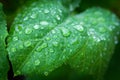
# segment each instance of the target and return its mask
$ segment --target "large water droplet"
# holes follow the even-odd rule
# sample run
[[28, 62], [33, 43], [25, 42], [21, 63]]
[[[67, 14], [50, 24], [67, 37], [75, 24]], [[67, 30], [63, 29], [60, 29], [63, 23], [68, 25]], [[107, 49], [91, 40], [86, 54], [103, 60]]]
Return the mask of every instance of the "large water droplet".
[[47, 47], [48, 46], [47, 43], [44, 43], [35, 50], [39, 51], [43, 50], [42, 49]]
[[43, 25], [47, 25], [50, 24], [46, 21], [41, 21], [40, 24]]
[[44, 75], [47, 76], [48, 76], [48, 72], [44, 72]]
[[53, 44], [53, 46], [57, 47], [58, 46], [58, 42], [54, 41]]
[[32, 27], [35, 29], [39, 29], [39, 24], [38, 26], [37, 24]]
[[26, 34], [30, 34], [32, 31], [32, 29], [30, 28], [26, 28], [25, 31]]
[[80, 31], [80, 32], [84, 30], [85, 29], [81, 26], [83, 25], [75, 25], [74, 28], [79, 31]]
[[48, 9], [44, 9], [44, 13], [49, 13], [49, 10]]
[[35, 64], [37, 67], [40, 63], [40, 60], [35, 60]]
[[30, 45], [32, 44], [31, 41], [25, 41], [24, 44], [25, 48], [26, 47], [32, 46]]
[[70, 36], [70, 31], [67, 29], [63, 27], [61, 29], [63, 36], [67, 37]]
[[13, 36], [13, 41], [17, 41], [18, 39], [18, 37], [16, 35], [14, 38]]

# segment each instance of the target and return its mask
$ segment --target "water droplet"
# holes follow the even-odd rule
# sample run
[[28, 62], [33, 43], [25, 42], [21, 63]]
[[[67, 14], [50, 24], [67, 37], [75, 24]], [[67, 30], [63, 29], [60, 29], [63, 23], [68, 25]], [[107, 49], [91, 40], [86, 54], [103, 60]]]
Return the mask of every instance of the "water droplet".
[[15, 30], [18, 32], [22, 30], [22, 25], [19, 25], [15, 27]]
[[36, 19], [36, 15], [37, 16], [34, 12], [30, 17], [34, 19], [35, 17]]
[[52, 30], [52, 33], [55, 34], [56, 33], [55, 30]]
[[44, 9], [44, 13], [49, 13], [49, 10], [48, 9]]
[[43, 50], [42, 49], [47, 47], [48, 46], [47, 43], [44, 43], [35, 50], [39, 51]]
[[24, 21], [28, 20], [28, 17], [26, 17], [23, 19]]
[[58, 46], [58, 42], [54, 41], [53, 44], [53, 46], [57, 47]]
[[19, 49], [23, 49], [23, 45], [21, 43], [19, 46]]
[[100, 53], [100, 57], [103, 57], [103, 55], [104, 54]]
[[22, 73], [18, 70], [16, 71], [17, 75], [20, 75]]
[[114, 38], [114, 43], [117, 44], [118, 44], [118, 39], [116, 35]]
[[77, 38], [73, 39], [72, 39], [71, 43], [73, 44], [77, 44], [78, 42]]
[[16, 48], [12, 47], [14, 48], [11, 48], [11, 52], [16, 52]]
[[30, 28], [26, 28], [25, 31], [26, 34], [30, 34], [32, 31], [32, 29]]
[[60, 20], [60, 16], [58, 15], [56, 15], [57, 20]]
[[63, 36], [67, 37], [70, 36], [70, 31], [67, 29], [63, 27], [61, 29]]
[[35, 29], [39, 29], [39, 24], [38, 26], [37, 24], [32, 27]]
[[37, 67], [40, 63], [40, 60], [35, 60], [35, 64]]
[[85, 29], [81, 26], [83, 25], [77, 25], [73, 27], [75, 28], [75, 29], [81, 32], [82, 31]]
[[30, 45], [32, 44], [31, 41], [25, 41], [24, 44], [25, 48], [26, 47], [32, 46]]
[[47, 76], [48, 76], [48, 72], [44, 72], [44, 75]]
[[49, 41], [51, 39], [48, 37], [46, 37], [46, 40]]
[[14, 38], [13, 36], [13, 41], [17, 41], [18, 39], [18, 37], [16, 35]]
[[50, 24], [46, 21], [41, 21], [40, 24], [43, 25], [47, 25]]
[[53, 53], [55, 51], [53, 49], [49, 49], [49, 52]]

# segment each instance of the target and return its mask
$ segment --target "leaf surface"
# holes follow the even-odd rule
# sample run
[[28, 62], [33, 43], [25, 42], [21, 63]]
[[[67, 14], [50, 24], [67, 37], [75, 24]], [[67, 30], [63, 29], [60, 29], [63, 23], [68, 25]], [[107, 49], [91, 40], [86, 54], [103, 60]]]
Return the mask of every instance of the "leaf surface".
[[6, 25], [5, 16], [2, 10], [2, 5], [0, 2], [0, 80], [7, 80], [7, 72], [9, 68], [7, 58], [7, 52], [5, 48], [6, 47], [5, 40], [5, 39], [7, 36], [8, 35]]
[[80, 72], [82, 72], [86, 74], [91, 74], [97, 77], [99, 75], [103, 75], [100, 73], [104, 72], [110, 59], [114, 49], [114, 47], [117, 41], [117, 34], [119, 33], [120, 27], [119, 21], [115, 15], [108, 11], [100, 8], [92, 8], [87, 10], [81, 14], [75, 16], [71, 16], [67, 18], [68, 12], [60, 3], [55, 1], [45, 2], [43, 0], [43, 3], [38, 1], [38, 2], [33, 3], [27, 7], [19, 14], [17, 16], [15, 19], [11, 28], [9, 37], [8, 42], [8, 48], [10, 59], [12, 63], [15, 75], [23, 74], [27, 76], [32, 76], [38, 74], [42, 74], [46, 75], [63, 64], [65, 63], [70, 64], [70, 66], [76, 69]]

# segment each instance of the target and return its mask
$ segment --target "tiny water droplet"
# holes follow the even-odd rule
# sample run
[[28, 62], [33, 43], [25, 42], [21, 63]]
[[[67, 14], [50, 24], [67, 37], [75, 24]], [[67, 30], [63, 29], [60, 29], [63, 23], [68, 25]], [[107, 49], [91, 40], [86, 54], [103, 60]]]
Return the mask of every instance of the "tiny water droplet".
[[18, 70], [16, 71], [17, 75], [20, 75], [22, 73]]
[[44, 9], [44, 13], [49, 13], [49, 10], [48, 9]]
[[35, 29], [39, 29], [39, 24], [38, 26], [37, 24], [32, 27]]
[[37, 67], [40, 63], [40, 60], [35, 60], [35, 64]]
[[56, 33], [55, 30], [52, 30], [52, 33], [55, 34]]
[[28, 17], [26, 17], [23, 19], [24, 21], [28, 20]]
[[57, 20], [60, 20], [60, 16], [58, 15], [56, 15]]
[[58, 42], [54, 41], [53, 44], [53, 46], [57, 47], [58, 46]]
[[114, 38], [114, 43], [117, 44], [118, 44], [118, 39], [116, 35]]
[[73, 44], [77, 44], [78, 42], [77, 38], [73, 39], [72, 39], [71, 43]]
[[35, 17], [36, 19], [37, 15], [33, 13], [30, 17], [34, 19]]
[[46, 37], [46, 40], [49, 41], [50, 39], [50, 37]]
[[32, 44], [31, 41], [25, 41], [24, 44], [25, 48], [26, 47], [32, 46], [30, 45]]
[[77, 25], [73, 27], [75, 28], [75, 29], [81, 32], [82, 31], [85, 29], [81, 26], [83, 25]]
[[15, 27], [15, 30], [18, 32], [22, 30], [22, 25], [19, 25]]
[[23, 45], [21, 43], [19, 46], [19, 49], [23, 49]]
[[47, 43], [44, 43], [35, 50], [39, 51], [43, 50], [42, 49], [47, 47], [48, 46]]
[[32, 29], [30, 28], [26, 28], [25, 31], [26, 34], [30, 34], [32, 31]]
[[50, 24], [46, 21], [41, 21], [40, 24], [43, 25], [47, 25]]
[[47, 76], [48, 76], [48, 72], [44, 72], [44, 75]]
[[16, 35], [14, 38], [13, 36], [13, 41], [17, 41], [18, 39], [18, 37]]
[[63, 27], [61, 29], [63, 36], [67, 37], [70, 36], [70, 31], [67, 29]]
[[49, 52], [53, 53], [55, 51], [53, 49], [49, 49]]

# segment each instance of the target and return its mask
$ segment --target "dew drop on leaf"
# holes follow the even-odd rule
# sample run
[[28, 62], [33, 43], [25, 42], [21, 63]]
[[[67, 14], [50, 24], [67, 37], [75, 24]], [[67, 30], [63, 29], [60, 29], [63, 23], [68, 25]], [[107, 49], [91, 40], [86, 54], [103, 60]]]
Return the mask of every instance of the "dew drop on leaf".
[[46, 21], [41, 21], [40, 24], [43, 25], [47, 25], [50, 24]]
[[23, 49], [23, 45], [21, 44], [17, 47], [19, 47], [19, 49]]
[[48, 76], [48, 72], [44, 72], [44, 75], [47, 76]]
[[67, 37], [70, 36], [70, 31], [67, 29], [63, 27], [61, 29], [63, 36]]
[[42, 49], [47, 47], [48, 46], [47, 43], [44, 43], [35, 50], [39, 51], [43, 50]]
[[33, 13], [30, 17], [33, 19], [37, 17], [37, 15]]
[[48, 37], [46, 37], [46, 40], [49, 41], [51, 39]]
[[74, 28], [79, 31], [80, 31], [80, 32], [84, 30], [83, 26], [81, 25], [75, 25]]
[[30, 34], [32, 31], [32, 29], [30, 28], [26, 28], [25, 30], [25, 34]]
[[49, 13], [49, 10], [48, 9], [44, 9], [44, 13]]
[[26, 47], [32, 46], [30, 45], [32, 44], [31, 41], [25, 41], [24, 44], [25, 48]]
[[53, 53], [55, 51], [53, 49], [49, 49], [49, 52]]
[[13, 41], [17, 41], [18, 39], [19, 38], [15, 36], [14, 38], [13, 36]]
[[40, 60], [35, 60], [35, 64], [36, 66], [40, 64]]
[[38, 26], [37, 24], [32, 27], [35, 29], [39, 29], [39, 24]]
[[57, 47], [58, 46], [58, 42], [54, 41], [53, 44], [53, 46]]
[[60, 20], [60, 16], [58, 15], [56, 15], [57, 20]]

